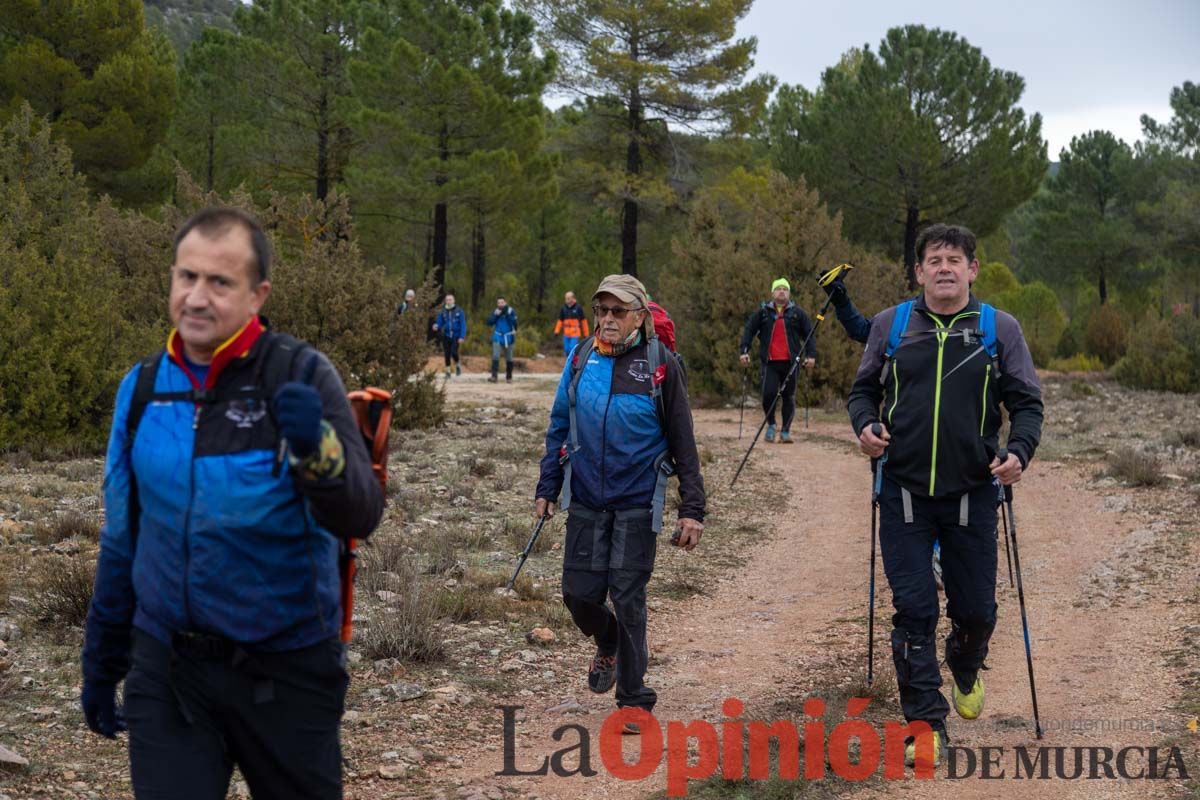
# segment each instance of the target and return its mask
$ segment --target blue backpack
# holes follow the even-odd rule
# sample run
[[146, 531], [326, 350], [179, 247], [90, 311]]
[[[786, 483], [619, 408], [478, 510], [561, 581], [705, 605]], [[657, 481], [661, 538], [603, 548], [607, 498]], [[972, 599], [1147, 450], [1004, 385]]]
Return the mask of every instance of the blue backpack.
[[[988, 354], [999, 375], [999, 366], [996, 329], [996, 309], [987, 303], [981, 303], [979, 311], [980, 317], [980, 328], [972, 332], [980, 338], [980, 346]], [[906, 334], [911, 314], [915, 301], [911, 299], [898, 305], [889, 333], [884, 355], [887, 361], [891, 360]]]

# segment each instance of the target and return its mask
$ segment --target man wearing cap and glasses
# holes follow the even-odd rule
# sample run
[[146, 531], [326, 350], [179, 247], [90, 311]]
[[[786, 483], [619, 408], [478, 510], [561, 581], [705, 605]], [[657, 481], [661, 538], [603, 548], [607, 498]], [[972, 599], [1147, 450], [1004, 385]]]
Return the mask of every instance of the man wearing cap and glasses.
[[705, 495], [683, 371], [676, 357], [655, 337], [644, 286], [630, 275], [608, 275], [592, 297], [596, 334], [581, 341], [567, 360], [552, 410], [535, 502], [537, 517], [553, 515], [556, 504], [567, 513], [562, 596], [578, 628], [598, 645], [588, 670], [588, 686], [592, 692], [605, 693], [616, 684], [616, 705], [652, 710], [658, 697], [644, 682], [649, 654], [646, 642], [646, 587], [653, 569], [663, 517], [668, 476], [679, 477], [678, 530], [670, 542], [690, 552], [698, 544], [703, 530]]
[[747, 320], [740, 346], [740, 360], [744, 367], [750, 364], [749, 352], [753, 338], [757, 335], [760, 342], [760, 357], [762, 369], [762, 405], [768, 421], [765, 438], [768, 443], [776, 440], [776, 419], [775, 400], [783, 383], [782, 402], [782, 425], [778, 435], [780, 443], [791, 443], [790, 428], [794, 416], [797, 373], [791, 370], [791, 361], [807, 338], [804, 366], [808, 370], [815, 366], [816, 347], [814, 338], [808, 338], [812, 328], [808, 315], [790, 300], [790, 283], [784, 278], [778, 278], [772, 285], [772, 300], [762, 304]]

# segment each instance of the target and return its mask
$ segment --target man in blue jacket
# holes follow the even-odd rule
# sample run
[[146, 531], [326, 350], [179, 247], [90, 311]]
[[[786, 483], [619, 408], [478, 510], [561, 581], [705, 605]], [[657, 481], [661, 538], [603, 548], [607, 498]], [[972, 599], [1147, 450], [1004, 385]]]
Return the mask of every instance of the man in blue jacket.
[[511, 383], [513, 370], [513, 350], [517, 326], [517, 315], [514, 309], [508, 305], [504, 298], [497, 298], [497, 305], [487, 320], [487, 325], [493, 328], [492, 345], [491, 375], [488, 382], [498, 382], [498, 368], [501, 352], [503, 352], [506, 362], [506, 381]]
[[467, 321], [466, 316], [462, 309], [456, 305], [456, 300], [454, 294], [447, 294], [442, 308], [439, 312], [432, 327], [433, 331], [440, 335], [444, 352], [446, 377], [451, 377], [451, 364], [453, 360], [456, 375], [461, 375], [460, 352], [460, 347], [467, 335]]
[[[164, 351], [134, 366], [118, 389], [103, 484], [106, 516], [82, 656], [82, 705], [89, 728], [110, 739], [128, 726], [132, 783], [136, 798], [224, 799], [234, 764], [240, 768], [255, 798], [341, 798], [340, 724], [347, 684], [340, 633], [339, 550], [345, 539], [367, 537], [381, 517], [384, 500], [337, 373], [324, 355], [286, 335], [267, 331], [258, 313], [269, 294], [270, 243], [256, 221], [240, 210], [217, 208], [198, 212], [177, 233], [168, 304], [174, 328]], [[115, 704], [116, 684], [125, 679], [124, 714]]]
[[580, 631], [593, 639], [598, 647], [588, 669], [588, 686], [592, 692], [605, 693], [616, 684], [616, 705], [652, 710], [658, 697], [644, 682], [649, 654], [646, 639], [646, 589], [654, 564], [663, 517], [668, 476], [675, 473], [679, 480], [678, 532], [671, 542], [691, 552], [701, 539], [706, 499], [683, 371], [676, 357], [655, 337], [644, 286], [630, 275], [607, 275], [593, 296], [596, 337], [582, 340], [568, 359], [553, 404], [535, 502], [536, 516], [553, 515], [556, 503], [568, 511], [562, 585], [564, 601]]

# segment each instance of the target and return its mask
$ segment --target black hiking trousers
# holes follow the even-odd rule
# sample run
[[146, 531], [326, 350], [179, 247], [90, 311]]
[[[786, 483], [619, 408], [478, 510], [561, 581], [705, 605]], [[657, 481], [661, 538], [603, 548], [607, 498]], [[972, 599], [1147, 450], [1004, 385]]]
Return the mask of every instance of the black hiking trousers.
[[776, 410], [772, 403], [783, 384], [783, 392], [780, 400], [782, 419], [781, 431], [789, 432], [795, 413], [795, 402], [798, 368], [784, 384], [784, 380], [792, 366], [792, 360], [772, 360], [763, 365], [762, 380], [762, 404], [769, 425], [774, 426], [776, 422]]
[[132, 787], [137, 800], [225, 800], [234, 764], [239, 767], [255, 800], [339, 800], [343, 797], [339, 730], [349, 678], [342, 664], [342, 644], [334, 638], [300, 650], [274, 653], [196, 653], [184, 653], [134, 629], [131, 670], [125, 681], [124, 710], [129, 728]]
[[[636, 707], [651, 711], [657, 700], [657, 694], [643, 683], [648, 665], [646, 587], [651, 575], [656, 555], [657, 538], [652, 529], [651, 509], [597, 512], [573, 502], [568, 510], [562, 586], [564, 602], [581, 632], [594, 639], [602, 654], [617, 656], [616, 702], [619, 707]], [[611, 599], [615, 615], [604, 602]]]
[[450, 368], [452, 360], [456, 367], [460, 361], [460, 357], [459, 353], [460, 345], [458, 339], [443, 337], [442, 342], [444, 359], [446, 368]]
[[881, 487], [879, 538], [885, 572], [893, 595], [894, 614], [891, 641], [903, 713], [907, 721], [922, 720], [943, 731], [950, 706], [941, 691], [942, 681], [935, 639], [940, 606], [931, 564], [934, 541], [940, 540], [943, 577], [951, 632], [945, 642], [945, 660], [961, 692], [969, 692], [987, 655], [988, 645], [996, 620], [995, 592], [997, 564], [997, 488], [990, 483], [967, 494], [967, 524], [962, 526], [962, 497], [932, 499], [911, 495], [912, 522], [906, 522], [901, 488], [885, 476]]

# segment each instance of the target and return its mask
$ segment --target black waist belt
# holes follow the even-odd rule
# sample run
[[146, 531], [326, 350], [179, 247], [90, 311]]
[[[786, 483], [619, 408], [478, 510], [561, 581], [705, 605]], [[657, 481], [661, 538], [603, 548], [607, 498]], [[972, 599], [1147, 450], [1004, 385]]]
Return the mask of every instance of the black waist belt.
[[239, 646], [231, 640], [219, 636], [198, 632], [182, 631], [174, 634], [172, 638], [172, 649], [181, 656], [192, 660], [222, 660], [231, 659]]

